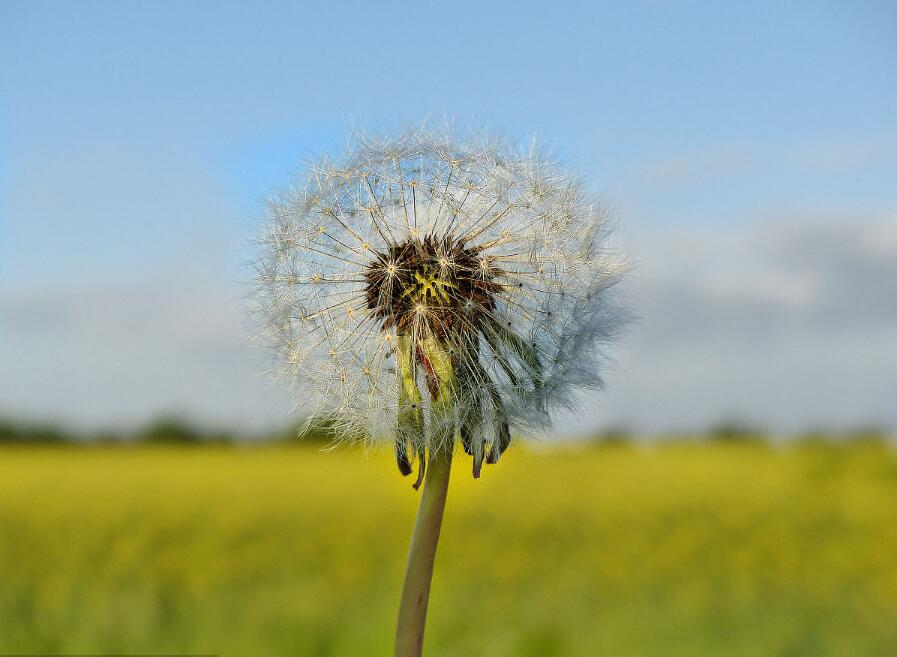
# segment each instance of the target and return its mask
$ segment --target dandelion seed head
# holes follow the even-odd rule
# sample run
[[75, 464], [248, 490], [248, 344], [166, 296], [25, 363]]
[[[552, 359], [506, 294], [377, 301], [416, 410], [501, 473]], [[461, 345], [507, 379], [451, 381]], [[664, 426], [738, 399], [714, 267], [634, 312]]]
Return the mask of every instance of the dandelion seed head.
[[495, 463], [507, 446], [511, 431], [548, 427], [557, 410], [571, 404], [573, 389], [602, 386], [603, 346], [616, 336], [625, 318], [610, 295], [625, 268], [621, 259], [607, 248], [607, 212], [584, 192], [579, 179], [533, 149], [522, 150], [506, 142], [455, 138], [445, 133], [414, 130], [392, 138], [359, 137], [346, 155], [337, 161], [325, 159], [309, 165], [296, 185], [270, 202], [265, 232], [260, 240], [255, 285], [262, 340], [272, 345], [279, 356], [274, 369], [290, 382], [312, 418], [327, 419], [340, 436], [393, 441], [400, 469], [406, 474], [415, 459], [459, 441], [472, 458], [476, 477], [483, 463]]

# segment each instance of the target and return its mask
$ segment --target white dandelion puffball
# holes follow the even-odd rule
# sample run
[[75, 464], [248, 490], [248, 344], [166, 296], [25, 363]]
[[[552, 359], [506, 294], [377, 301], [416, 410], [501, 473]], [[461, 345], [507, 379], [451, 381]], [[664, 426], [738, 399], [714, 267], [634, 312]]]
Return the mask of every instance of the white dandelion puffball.
[[606, 248], [607, 212], [584, 192], [580, 180], [532, 149], [521, 150], [503, 141], [457, 140], [445, 133], [416, 130], [392, 138], [357, 138], [344, 158], [310, 164], [294, 187], [269, 204], [268, 221], [260, 243], [255, 282], [263, 339], [276, 349], [275, 371], [288, 379], [311, 418], [326, 420], [339, 436], [394, 440], [397, 462], [403, 474], [411, 473], [413, 461], [460, 443], [473, 458], [473, 476], [479, 476], [482, 462], [495, 463], [508, 444], [511, 431], [549, 426], [555, 409], [571, 405], [575, 389], [600, 386], [601, 346], [616, 335], [623, 317], [608, 294], [623, 272], [621, 261]]

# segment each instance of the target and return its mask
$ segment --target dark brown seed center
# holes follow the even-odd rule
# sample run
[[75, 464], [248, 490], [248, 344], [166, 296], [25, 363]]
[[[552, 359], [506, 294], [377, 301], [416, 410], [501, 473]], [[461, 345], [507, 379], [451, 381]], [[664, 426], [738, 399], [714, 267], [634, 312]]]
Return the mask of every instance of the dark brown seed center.
[[466, 247], [464, 243], [452, 239], [428, 236], [421, 239], [409, 239], [390, 247], [384, 252], [377, 253], [365, 272], [365, 292], [368, 310], [381, 322], [383, 329], [395, 328], [398, 333], [410, 333], [416, 325], [431, 331], [438, 337], [456, 336], [465, 332], [478, 330], [485, 318], [494, 308], [494, 294], [504, 287], [496, 281], [503, 273], [474, 249]]

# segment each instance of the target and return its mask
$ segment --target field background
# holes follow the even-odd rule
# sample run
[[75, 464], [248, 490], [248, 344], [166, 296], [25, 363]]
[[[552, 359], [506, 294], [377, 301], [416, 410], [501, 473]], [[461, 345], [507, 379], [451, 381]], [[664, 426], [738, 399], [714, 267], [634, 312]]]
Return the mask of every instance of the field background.
[[[582, 446], [548, 450], [513, 449], [479, 481], [471, 480], [467, 459], [457, 460], [438, 558], [425, 650], [428, 657], [576, 656], [885, 657], [897, 654], [897, 454], [881, 444], [773, 448], [763, 444], [692, 443], [662, 446]], [[385, 455], [345, 449], [325, 453], [314, 447], [10, 446], [0, 449], [0, 653], [212, 653], [224, 656], [389, 655], [407, 543], [418, 497]]]

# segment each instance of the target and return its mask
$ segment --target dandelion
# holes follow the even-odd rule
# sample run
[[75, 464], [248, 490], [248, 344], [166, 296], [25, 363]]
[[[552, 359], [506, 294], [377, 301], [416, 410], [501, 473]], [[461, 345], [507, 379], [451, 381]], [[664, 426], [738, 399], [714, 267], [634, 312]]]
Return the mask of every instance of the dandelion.
[[514, 434], [549, 427], [557, 409], [572, 406], [576, 389], [600, 386], [601, 346], [617, 334], [622, 317], [608, 294], [623, 272], [621, 262], [606, 247], [607, 211], [585, 193], [580, 181], [532, 148], [523, 150], [503, 141], [458, 140], [445, 133], [414, 130], [393, 138], [357, 138], [346, 157], [310, 165], [298, 185], [270, 203], [268, 224], [260, 245], [256, 282], [264, 338], [275, 347], [277, 373], [288, 379], [314, 419], [325, 419], [339, 437], [392, 442], [399, 472], [409, 476], [417, 466], [415, 489], [426, 481], [410, 550], [396, 644], [396, 655], [420, 655], [430, 581], [455, 444], [469, 456], [473, 478], [481, 475], [484, 464], [497, 464]]

